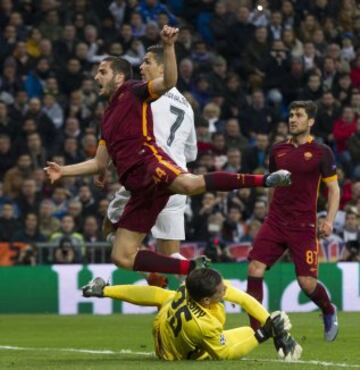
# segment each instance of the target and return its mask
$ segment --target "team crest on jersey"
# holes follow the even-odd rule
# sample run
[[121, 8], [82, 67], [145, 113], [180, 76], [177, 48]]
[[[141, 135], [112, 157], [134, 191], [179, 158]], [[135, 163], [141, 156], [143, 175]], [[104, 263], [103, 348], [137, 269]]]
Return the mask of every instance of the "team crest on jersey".
[[225, 345], [225, 341], [226, 342], [224, 334], [221, 334], [220, 337], [219, 341], [221, 345]]
[[310, 152], [305, 152], [304, 155], [305, 160], [310, 160], [313, 156], [314, 155]]

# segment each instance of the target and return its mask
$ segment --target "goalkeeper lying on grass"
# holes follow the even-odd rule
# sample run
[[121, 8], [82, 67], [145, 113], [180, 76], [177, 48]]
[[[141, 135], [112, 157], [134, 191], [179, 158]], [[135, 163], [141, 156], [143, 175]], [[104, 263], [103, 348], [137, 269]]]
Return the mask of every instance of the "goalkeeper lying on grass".
[[[291, 326], [288, 316], [284, 312], [276, 311], [270, 315], [260, 303], [247, 294], [232, 287], [228, 282], [224, 282], [220, 274], [213, 269], [203, 268], [191, 272], [187, 277], [185, 283], [175, 292], [152, 286], [139, 286], [127, 285], [109, 286], [100, 278], [96, 278], [83, 288], [83, 296], [88, 297], [107, 297], [121, 300], [143, 306], [158, 306], [160, 310], [153, 323], [153, 333], [156, 354], [160, 359], [169, 360], [199, 360], [210, 359], [225, 360], [238, 359], [246, 355], [257, 346], [270, 338], [274, 340], [275, 347], [280, 357], [286, 360], [297, 360], [301, 357], [302, 348], [289, 333]], [[249, 314], [254, 317], [261, 323], [262, 327], [255, 332], [249, 327], [242, 327], [230, 330], [224, 330], [226, 316], [222, 300], [238, 304]]]

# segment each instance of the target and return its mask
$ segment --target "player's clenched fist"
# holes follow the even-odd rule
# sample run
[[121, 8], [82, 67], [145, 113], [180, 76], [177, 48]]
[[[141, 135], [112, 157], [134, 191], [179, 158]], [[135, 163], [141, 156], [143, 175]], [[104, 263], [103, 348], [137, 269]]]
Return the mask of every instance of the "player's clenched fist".
[[164, 45], [170, 45], [174, 44], [177, 38], [177, 33], [178, 35], [179, 29], [177, 28], [171, 27], [167, 25], [165, 25], [160, 33], [161, 38]]
[[51, 183], [53, 183], [62, 177], [62, 175], [61, 166], [54, 162], [49, 162], [48, 160], [47, 164], [48, 166], [44, 168], [45, 173], [46, 173]]

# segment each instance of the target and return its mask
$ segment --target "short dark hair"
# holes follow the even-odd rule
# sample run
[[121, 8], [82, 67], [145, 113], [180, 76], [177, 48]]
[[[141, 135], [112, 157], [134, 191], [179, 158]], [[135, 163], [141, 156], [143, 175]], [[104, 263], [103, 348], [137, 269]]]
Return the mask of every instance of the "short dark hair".
[[110, 56], [105, 58], [101, 61], [105, 62], [109, 62], [111, 68], [115, 74], [120, 74], [118, 73], [124, 74], [125, 80], [125, 81], [131, 79], [133, 76], [132, 67], [130, 63], [126, 59], [119, 57], [114, 56]]
[[193, 300], [198, 301], [205, 297], [209, 297], [213, 296], [216, 292], [217, 286], [221, 283], [222, 279], [221, 275], [216, 271], [212, 269], [208, 268], [200, 268], [192, 271], [187, 277], [185, 281], [186, 288], [190, 296]]
[[152, 45], [148, 47], [146, 51], [149, 52], [153, 53], [158, 64], [164, 64], [164, 53], [163, 46], [158, 44], [154, 45]]
[[309, 100], [305, 101], [301, 101], [299, 100], [297, 101], [293, 101], [289, 106], [289, 111], [300, 108], [303, 108], [307, 114], [309, 118], [315, 119], [317, 112], [317, 106], [314, 102]]

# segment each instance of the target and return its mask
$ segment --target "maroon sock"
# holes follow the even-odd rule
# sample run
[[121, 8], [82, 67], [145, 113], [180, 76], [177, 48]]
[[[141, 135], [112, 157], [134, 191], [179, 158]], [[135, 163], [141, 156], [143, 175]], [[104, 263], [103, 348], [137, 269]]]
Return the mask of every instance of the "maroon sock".
[[[263, 278], [259, 277], [254, 277], [248, 276], [247, 293], [253, 297], [262, 304], [263, 296]], [[251, 326], [253, 330], [255, 330], [259, 329], [261, 325], [260, 324], [255, 318], [249, 315], [250, 322], [250, 326]]]
[[314, 291], [310, 294], [307, 294], [310, 299], [322, 310], [323, 314], [333, 314], [335, 311], [334, 307], [331, 303], [330, 299], [324, 287], [321, 283], [318, 282], [316, 286]]
[[256, 187], [265, 187], [265, 176], [263, 175], [237, 174], [219, 171], [210, 173], [204, 175], [205, 182], [207, 191], [230, 191], [236, 189], [245, 187], [249, 188]]
[[182, 275], [186, 275], [190, 270], [192, 266], [192, 261], [178, 259], [169, 257], [147, 250], [140, 250], [136, 255], [133, 268], [134, 271], [152, 272], [167, 273], [177, 274]]

